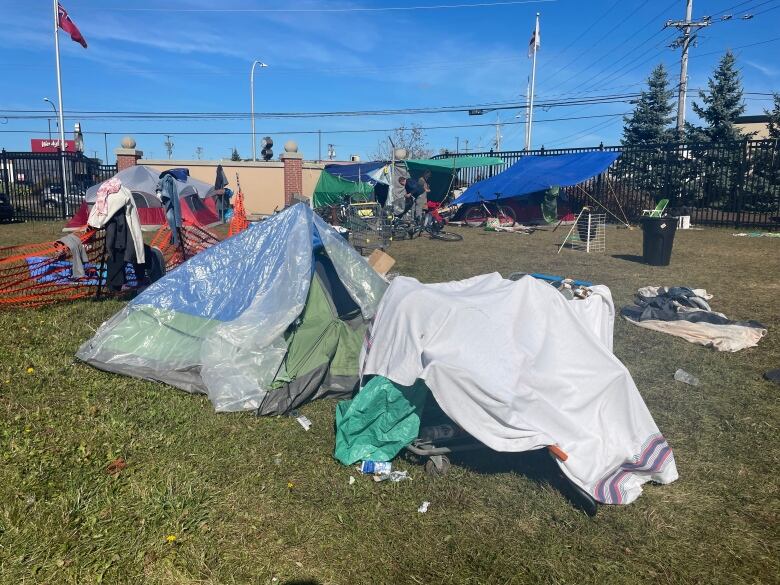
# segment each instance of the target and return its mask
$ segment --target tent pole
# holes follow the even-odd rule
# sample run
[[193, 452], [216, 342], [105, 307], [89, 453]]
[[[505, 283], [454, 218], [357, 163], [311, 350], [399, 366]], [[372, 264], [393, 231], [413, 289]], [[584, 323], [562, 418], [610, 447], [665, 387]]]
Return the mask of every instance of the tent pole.
[[559, 254], [562, 249], [569, 240], [569, 238], [576, 227], [579, 220], [583, 212], [589, 208], [587, 206], [582, 208], [582, 209], [577, 216], [569, 231], [563, 241], [557, 252]]

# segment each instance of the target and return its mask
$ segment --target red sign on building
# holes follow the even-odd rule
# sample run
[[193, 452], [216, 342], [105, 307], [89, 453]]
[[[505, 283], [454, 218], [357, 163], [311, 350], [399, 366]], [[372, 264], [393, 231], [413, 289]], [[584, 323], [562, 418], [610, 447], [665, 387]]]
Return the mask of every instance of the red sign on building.
[[[31, 151], [37, 153], [54, 153], [59, 152], [60, 143], [59, 139], [31, 139]], [[75, 140], [65, 140], [65, 152], [76, 152]]]

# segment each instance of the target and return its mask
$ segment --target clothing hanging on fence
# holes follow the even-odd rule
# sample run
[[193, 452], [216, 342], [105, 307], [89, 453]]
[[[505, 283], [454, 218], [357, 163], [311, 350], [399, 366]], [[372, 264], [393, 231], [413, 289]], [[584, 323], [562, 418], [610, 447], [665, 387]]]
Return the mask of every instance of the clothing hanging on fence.
[[107, 199], [109, 195], [118, 192], [122, 185], [121, 181], [117, 177], [112, 177], [101, 184], [98, 189], [94, 208], [96, 209], [96, 213], [100, 215], [108, 215], [108, 210]]
[[90, 227], [99, 229], [104, 228], [109, 221], [122, 209], [129, 235], [132, 239], [136, 257], [138, 262], [141, 263], [145, 262], [143, 239], [143, 234], [137, 208], [130, 190], [123, 186], [115, 193], [109, 194], [106, 201], [107, 205], [107, 214], [98, 213], [94, 205], [91, 211], [87, 222]]
[[165, 209], [166, 217], [172, 236], [172, 243], [178, 244], [178, 228], [182, 226], [181, 214], [181, 210], [178, 187], [176, 183], [177, 179], [172, 172], [166, 171], [160, 177], [158, 188], [161, 200]]
[[69, 248], [71, 256], [71, 279], [83, 278], [85, 275], [84, 265], [89, 261], [88, 255], [80, 237], [74, 234], [69, 234], [56, 241], [63, 244]]
[[127, 263], [132, 263], [137, 284], [144, 277], [145, 267], [144, 263], [138, 261], [134, 240], [130, 232], [125, 214], [119, 211], [106, 223], [106, 238], [105, 242], [107, 257], [107, 286], [109, 290], [118, 291], [127, 283], [126, 268]]

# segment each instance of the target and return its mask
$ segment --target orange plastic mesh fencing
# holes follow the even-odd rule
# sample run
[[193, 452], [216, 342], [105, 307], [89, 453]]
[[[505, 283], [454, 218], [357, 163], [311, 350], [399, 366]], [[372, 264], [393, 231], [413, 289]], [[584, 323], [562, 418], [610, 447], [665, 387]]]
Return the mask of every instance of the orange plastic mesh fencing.
[[[81, 239], [88, 259], [85, 263], [85, 276], [75, 279], [71, 277], [71, 253], [69, 248], [62, 243], [54, 242], [0, 248], [0, 310], [37, 307], [97, 295], [99, 290], [102, 297], [114, 295], [105, 288], [105, 230], [89, 229], [75, 234]], [[189, 258], [219, 242], [218, 238], [211, 232], [199, 226], [186, 226], [179, 229], [180, 236], [178, 244], [172, 244], [170, 229], [166, 227], [159, 229], [151, 244], [160, 249], [164, 255], [167, 272]]]
[[36, 307], [52, 303], [80, 298], [94, 294], [98, 274], [94, 267], [100, 264], [104, 249], [105, 235], [103, 230], [90, 229], [76, 234], [83, 243], [88, 259], [85, 268], [85, 276], [78, 279], [70, 279], [70, 249], [62, 243], [54, 242], [0, 248], [0, 309]]
[[170, 228], [166, 226], [161, 227], [152, 239], [151, 246], [160, 249], [166, 260], [166, 271], [171, 270], [186, 260], [206, 249], [220, 242], [217, 236], [205, 228], [194, 225], [185, 225], [179, 229], [179, 242], [175, 244], [172, 241]]
[[244, 205], [244, 199], [242, 191], [239, 190], [236, 196], [233, 206], [233, 216], [231, 219], [229, 226], [228, 237], [231, 237], [247, 229], [249, 223], [246, 215], [246, 211]]

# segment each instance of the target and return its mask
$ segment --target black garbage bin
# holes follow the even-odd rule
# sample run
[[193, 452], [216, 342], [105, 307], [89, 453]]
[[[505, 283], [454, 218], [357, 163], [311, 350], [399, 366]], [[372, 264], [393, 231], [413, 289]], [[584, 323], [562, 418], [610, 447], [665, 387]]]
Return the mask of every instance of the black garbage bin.
[[646, 216], [640, 219], [643, 231], [643, 258], [644, 262], [651, 265], [662, 266], [669, 265], [672, 251], [674, 238], [677, 226], [677, 218], [673, 217], [665, 217], [659, 218]]

